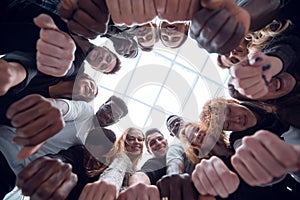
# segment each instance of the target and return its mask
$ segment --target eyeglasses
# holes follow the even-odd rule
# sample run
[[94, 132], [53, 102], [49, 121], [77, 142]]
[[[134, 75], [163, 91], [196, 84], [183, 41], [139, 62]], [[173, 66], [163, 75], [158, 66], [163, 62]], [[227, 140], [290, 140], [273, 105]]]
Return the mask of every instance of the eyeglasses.
[[120, 120], [121, 116], [119, 113], [113, 111], [113, 109], [111, 107], [111, 101], [104, 103], [101, 107], [101, 109], [105, 112], [107, 119], [109, 119], [111, 121], [116, 121]]

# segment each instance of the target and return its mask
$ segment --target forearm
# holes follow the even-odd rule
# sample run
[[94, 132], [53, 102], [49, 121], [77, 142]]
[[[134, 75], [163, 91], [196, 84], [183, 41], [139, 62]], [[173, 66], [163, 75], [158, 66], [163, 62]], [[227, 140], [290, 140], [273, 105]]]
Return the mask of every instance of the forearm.
[[179, 159], [175, 159], [171, 160], [171, 161], [167, 163], [167, 175], [175, 174], [179, 174], [184, 173], [185, 170], [183, 161]]

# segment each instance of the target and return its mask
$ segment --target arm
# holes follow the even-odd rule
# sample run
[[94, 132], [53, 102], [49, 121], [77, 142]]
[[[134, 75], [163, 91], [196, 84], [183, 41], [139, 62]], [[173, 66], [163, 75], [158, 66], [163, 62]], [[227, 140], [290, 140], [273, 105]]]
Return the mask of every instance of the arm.
[[167, 171], [166, 174], [168, 175], [173, 174], [177, 174], [184, 173], [185, 171], [184, 163], [184, 159], [182, 155], [184, 154], [184, 149], [182, 145], [183, 144], [174, 144], [169, 147], [166, 158], [167, 167]]

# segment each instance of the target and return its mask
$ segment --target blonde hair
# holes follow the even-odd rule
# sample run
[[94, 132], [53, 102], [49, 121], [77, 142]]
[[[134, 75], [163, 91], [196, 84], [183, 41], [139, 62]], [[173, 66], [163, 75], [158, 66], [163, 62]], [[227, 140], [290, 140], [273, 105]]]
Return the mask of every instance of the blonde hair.
[[199, 163], [202, 159], [206, 159], [212, 156], [213, 155], [212, 151], [203, 154], [201, 147], [193, 145], [188, 139], [186, 133], [186, 128], [189, 126], [199, 127], [201, 130], [206, 132], [207, 136], [211, 136], [216, 138], [217, 143], [223, 145], [227, 148], [229, 147], [229, 141], [227, 135], [222, 131], [215, 130], [214, 131], [215, 127], [209, 127], [205, 125], [207, 124], [200, 122], [201, 123], [191, 122], [185, 122], [183, 126], [181, 130], [180, 129], [179, 137], [182, 142], [184, 146], [186, 155], [189, 160], [194, 164]]
[[[135, 131], [141, 132], [143, 136], [144, 136], [143, 132], [139, 129], [133, 127], [129, 127], [131, 128], [126, 129], [119, 139], [114, 145], [112, 149], [108, 153], [106, 156], [106, 163], [111, 163], [114, 158], [119, 157], [123, 154], [127, 154], [126, 146], [125, 145], [125, 141], [128, 134], [129, 133]], [[134, 168], [136, 168], [139, 160], [140, 160], [142, 156], [142, 152], [141, 154], [137, 156], [137, 157], [132, 160], [131, 159]], [[143, 148], [142, 149], [143, 151]]]
[[[253, 52], [257, 52], [262, 50], [269, 41], [280, 34], [288, 28], [292, 23], [290, 20], [287, 20], [284, 24], [276, 20], [273, 20], [272, 22], [262, 29], [248, 34], [245, 39], [248, 41], [248, 47], [249, 51]], [[275, 27], [275, 31], [274, 29]]]

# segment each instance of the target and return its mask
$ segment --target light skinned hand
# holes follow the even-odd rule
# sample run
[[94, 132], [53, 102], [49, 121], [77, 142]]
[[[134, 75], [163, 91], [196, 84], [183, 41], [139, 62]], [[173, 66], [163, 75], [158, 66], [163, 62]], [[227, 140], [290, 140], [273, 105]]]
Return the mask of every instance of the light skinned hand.
[[129, 200], [133, 199], [146, 200], [160, 200], [160, 195], [159, 191], [157, 187], [153, 185], [149, 185], [142, 183], [139, 183], [132, 185], [125, 190], [120, 193], [117, 199], [120, 200]]
[[77, 175], [72, 172], [72, 168], [70, 164], [63, 163], [62, 161], [44, 156], [33, 161], [28, 165], [18, 174], [16, 184], [22, 191], [23, 195], [30, 196], [30, 199], [36, 200], [51, 199], [62, 200], [66, 198], [77, 182]]
[[37, 50], [37, 66], [38, 70], [45, 74], [57, 77], [61, 77], [65, 75], [71, 67], [73, 63], [74, 57], [75, 59], [74, 53], [76, 49], [76, 46], [70, 35], [62, 31], [56, 26], [54, 22], [50, 16], [45, 14], [42, 14], [34, 18], [34, 22], [37, 26], [41, 28], [40, 34], [40, 38], [37, 42], [36, 46]]
[[200, 8], [200, 1], [198, 0], [174, 0], [170, 1], [166, 0], [154, 0], [155, 2], [156, 9], [157, 15], [160, 19], [169, 21], [170, 22], [180, 21], [191, 20], [193, 16]]
[[208, 159], [204, 159], [199, 163], [196, 166], [193, 172], [192, 177], [193, 182], [196, 188], [200, 194], [205, 195], [219, 196], [225, 199], [230, 194], [234, 192], [238, 187], [240, 182], [237, 174], [229, 170], [225, 163], [219, 158], [215, 156]]
[[63, 129], [64, 125], [64, 121], [60, 110], [56, 108], [52, 101], [45, 98], [40, 95], [34, 94], [29, 95], [14, 103], [9, 107], [6, 114], [7, 118], [11, 119], [12, 126], [16, 128], [16, 137], [13, 139], [16, 144], [23, 146], [33, 146], [37, 145], [51, 137]]
[[105, 181], [99, 181], [101, 180], [91, 183], [87, 184], [82, 191], [80, 196], [79, 199], [80, 200], [115, 200], [116, 198], [116, 186]]
[[144, 24], [149, 22], [156, 17], [156, 13], [154, 1], [155, 0], [133, 0], [135, 1], [129, 0], [106, 0], [106, 3], [112, 18], [113, 22], [116, 24], [124, 24], [130, 26], [136, 24]]
[[22, 82], [26, 77], [26, 71], [23, 66], [18, 63], [12, 62], [8, 62], [2, 59], [0, 59], [0, 96], [2, 96], [6, 94], [9, 90], [11, 88]]
[[257, 132], [253, 135], [244, 137], [242, 141], [242, 145], [236, 150], [236, 154], [231, 158], [232, 165], [243, 180], [247, 183], [252, 186], [258, 186], [264, 184], [270, 183], [274, 178], [278, 178], [287, 173], [296, 171], [300, 169], [300, 151], [299, 146], [295, 146], [287, 144], [277, 136], [269, 131], [262, 130]]

